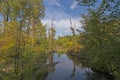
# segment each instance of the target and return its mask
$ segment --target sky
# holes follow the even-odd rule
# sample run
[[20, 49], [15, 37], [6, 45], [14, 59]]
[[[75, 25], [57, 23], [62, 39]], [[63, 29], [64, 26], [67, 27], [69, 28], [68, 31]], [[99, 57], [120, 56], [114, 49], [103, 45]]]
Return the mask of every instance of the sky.
[[72, 25], [75, 26], [75, 29], [81, 29], [81, 25], [82, 25], [80, 22], [80, 21], [82, 18], [81, 19], [81, 14], [85, 13], [88, 11], [84, 8], [86, 7], [83, 7], [79, 6], [77, 1], [75, 0], [45, 0], [44, 3], [43, 3], [46, 9], [45, 12], [45, 17], [42, 19], [42, 23], [45, 25], [47, 25], [47, 27], [50, 27], [51, 24], [51, 20], [53, 20], [54, 27], [56, 30], [56, 37], [60, 36], [71, 35], [72, 35], [72, 33], [70, 29], [70, 20], [71, 18]]
[[[85, 13], [83, 14], [87, 13], [87, 9], [84, 7], [79, 6], [77, 1], [75, 0], [44, 0], [43, 4], [44, 4], [46, 10], [45, 11], [45, 17], [41, 20], [43, 24], [43, 25], [47, 25], [47, 27], [48, 29], [51, 25], [51, 20], [53, 20], [54, 27], [56, 30], [56, 37], [60, 36], [71, 35], [72, 35], [72, 31], [70, 29], [71, 24], [70, 26], [70, 20], [71, 18], [72, 26], [74, 26], [75, 29], [81, 29], [81, 25], [82, 25], [80, 22], [81, 19], [82, 21], [81, 14]], [[2, 21], [3, 20], [1, 14], [0, 17], [0, 21]]]

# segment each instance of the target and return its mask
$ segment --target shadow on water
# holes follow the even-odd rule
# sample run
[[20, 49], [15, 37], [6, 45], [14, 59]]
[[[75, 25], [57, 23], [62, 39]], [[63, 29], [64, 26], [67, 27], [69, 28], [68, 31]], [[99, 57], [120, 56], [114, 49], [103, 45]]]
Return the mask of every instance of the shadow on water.
[[86, 77], [87, 75], [86, 80], [115, 80], [113, 76], [106, 74], [102, 73], [95, 71], [97, 72], [93, 71], [95, 72], [90, 73], [92, 72], [86, 72], [85, 76], [86, 74]]
[[[103, 72], [95, 69], [88, 68], [89, 70], [88, 71], [86, 70], [87, 71], [83, 74], [86, 76], [84, 80], [115, 80], [115, 77], [107, 72]], [[79, 66], [80, 64], [80, 67], [85, 67], [86, 65], [90, 65], [85, 61], [83, 61], [85, 60], [81, 58], [73, 55], [67, 55], [69, 58], [70, 59], [73, 61], [74, 65], [75, 67], [75, 65]]]
[[78, 57], [65, 54], [61, 54], [55, 53], [53, 54], [52, 54], [49, 56], [47, 60], [47, 64], [52, 64], [52, 65], [48, 67], [49, 74], [48, 75], [46, 79], [47, 80], [115, 80], [111, 77], [107, 77], [110, 76], [103, 73], [96, 71], [91, 70], [91, 68], [86, 67], [81, 64], [81, 61]]

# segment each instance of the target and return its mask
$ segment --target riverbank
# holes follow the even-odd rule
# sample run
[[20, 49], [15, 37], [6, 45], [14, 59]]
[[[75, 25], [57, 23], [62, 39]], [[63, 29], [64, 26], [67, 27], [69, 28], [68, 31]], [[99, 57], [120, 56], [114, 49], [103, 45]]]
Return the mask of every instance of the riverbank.
[[78, 59], [79, 61], [80, 59], [80, 64], [81, 62], [83, 66], [90, 67], [93, 72], [95, 72], [95, 73], [105, 77], [107, 80], [115, 80], [115, 78], [114, 74], [108, 71], [109, 70], [100, 69], [96, 69], [95, 65], [93, 68], [93, 65], [90, 64], [89, 61], [85, 60], [85, 56], [83, 57], [82, 55], [73, 53], [69, 53], [68, 56], [69, 54], [72, 58], [73, 60], [76, 56]]

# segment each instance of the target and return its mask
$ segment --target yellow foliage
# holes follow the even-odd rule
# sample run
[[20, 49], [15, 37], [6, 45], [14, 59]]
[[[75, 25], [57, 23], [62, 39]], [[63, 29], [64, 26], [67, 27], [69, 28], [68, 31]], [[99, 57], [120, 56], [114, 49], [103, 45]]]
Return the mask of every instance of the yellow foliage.
[[40, 52], [40, 48], [37, 44], [34, 48], [33, 46], [33, 51], [37, 53], [38, 52]]
[[15, 41], [16, 42], [13, 37], [9, 36], [11, 37], [7, 37], [0, 39], [1, 47], [0, 45], [0, 50], [4, 52], [6, 52], [15, 45]]

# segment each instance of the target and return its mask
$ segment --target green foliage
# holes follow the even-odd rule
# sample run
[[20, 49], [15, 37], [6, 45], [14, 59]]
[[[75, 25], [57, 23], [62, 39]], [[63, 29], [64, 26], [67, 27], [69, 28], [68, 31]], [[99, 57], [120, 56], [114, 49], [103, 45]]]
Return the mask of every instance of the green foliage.
[[[43, 78], [43, 75], [45, 75], [44, 78], [45, 78], [46, 74], [47, 73], [46, 68], [41, 67], [41, 65], [44, 65], [46, 61], [46, 56], [42, 56], [45, 51], [47, 47], [48, 41], [47, 43], [46, 28], [41, 23], [41, 18], [45, 17], [44, 16], [44, 11], [45, 9], [42, 3], [42, 0], [0, 0], [0, 14], [2, 15], [3, 19], [4, 20], [0, 22], [4, 25], [0, 25], [0, 27], [3, 27], [0, 30], [0, 78], [3, 78], [3, 80], [33, 80], [37, 78], [33, 78], [34, 72], [35, 72], [35, 76], [39, 79]], [[34, 70], [37, 66], [38, 67], [40, 68], [35, 71]], [[41, 56], [41, 58], [39, 57], [37, 56]], [[36, 71], [39, 70], [38, 72]], [[3, 76], [4, 75], [6, 76]]]
[[75, 35], [73, 36], [69, 36], [59, 37], [55, 42], [56, 49], [55, 50], [59, 52], [67, 52], [74, 53], [78, 53], [78, 52], [83, 46], [79, 44], [79, 40], [80, 36], [79, 35]]
[[[119, 33], [120, 27], [120, 17], [118, 12], [119, 12], [120, 5], [116, 2], [119, 2], [119, 0], [113, 1], [115, 0], [102, 0], [100, 4], [100, 5], [96, 6], [98, 7], [94, 9], [89, 9], [88, 14], [83, 16], [83, 20], [84, 19], [82, 23], [83, 23], [83, 27], [84, 31], [81, 34], [81, 44], [84, 46], [83, 51], [84, 53], [82, 54], [86, 56], [84, 57], [89, 63], [90, 67], [95, 68], [95, 69], [111, 73], [116, 77], [116, 80], [117, 80], [118, 76], [116, 76], [116, 74], [120, 74], [120, 68], [117, 66], [120, 66], [119, 62], [120, 60], [120, 31]], [[88, 2], [85, 2], [85, 5], [88, 3], [97, 4], [92, 0], [93, 1], [88, 0]], [[83, 5], [84, 3], [84, 2], [82, 3]], [[86, 0], [82, 0], [84, 1]], [[112, 4], [114, 5], [111, 5]]]
[[90, 6], [94, 5], [95, 2], [97, 2], [97, 0], [76, 0], [79, 1], [79, 5], [86, 6]]

